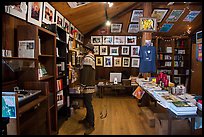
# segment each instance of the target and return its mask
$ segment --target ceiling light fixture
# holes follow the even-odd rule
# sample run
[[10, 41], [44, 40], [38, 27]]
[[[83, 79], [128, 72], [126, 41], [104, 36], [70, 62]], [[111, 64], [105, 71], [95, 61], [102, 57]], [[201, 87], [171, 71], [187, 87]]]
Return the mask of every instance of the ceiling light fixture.
[[105, 5], [105, 12], [106, 22], [106, 26], [110, 26], [111, 24], [111, 23], [108, 17], [107, 10], [107, 2]]

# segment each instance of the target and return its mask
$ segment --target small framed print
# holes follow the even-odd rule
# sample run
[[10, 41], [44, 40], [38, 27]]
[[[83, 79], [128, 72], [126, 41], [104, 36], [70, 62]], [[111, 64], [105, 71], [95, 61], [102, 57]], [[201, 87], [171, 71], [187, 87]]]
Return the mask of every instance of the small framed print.
[[114, 67], [121, 67], [121, 57], [114, 57]]
[[119, 47], [110, 47], [110, 55], [119, 55]]
[[103, 36], [103, 44], [106, 45], [113, 45], [113, 36]]
[[94, 46], [94, 55], [99, 55], [99, 46]]
[[103, 57], [96, 57], [96, 66], [103, 66]]
[[168, 9], [154, 9], [151, 16], [152, 17], [157, 19], [157, 22], [162, 22], [163, 19], [168, 11]]
[[64, 23], [63, 27], [64, 25], [64, 29], [68, 34], [69, 32], [69, 27], [70, 23], [65, 17], [64, 19]]
[[131, 17], [131, 22], [139, 22], [139, 18], [142, 17], [143, 17], [143, 10], [133, 10]]
[[125, 45], [125, 36], [114, 36], [114, 45]]
[[131, 46], [131, 57], [139, 57], [140, 46]]
[[112, 23], [111, 26], [111, 33], [120, 33], [122, 29], [122, 24], [116, 24]]
[[56, 25], [62, 28], [63, 28], [64, 21], [64, 17], [57, 11], [56, 10], [56, 14], [55, 21]]
[[139, 25], [139, 31], [148, 31], [152, 32], [157, 30], [157, 25], [156, 18], [140, 18]]
[[42, 15], [43, 6], [43, 2], [28, 2], [28, 19], [27, 21], [33, 24], [41, 27]]
[[129, 46], [122, 46], [121, 54], [124, 55], [129, 55]]
[[108, 47], [106, 46], [100, 46], [100, 55], [108, 55]]
[[126, 45], [136, 45], [137, 36], [126, 36]]
[[131, 60], [132, 64], [131, 62], [131, 67], [134, 67], [139, 68], [140, 59], [138, 58], [132, 58], [132, 62]]
[[138, 33], [139, 31], [139, 24], [137, 23], [135, 24], [129, 24], [128, 31], [128, 33]]
[[44, 2], [43, 9], [43, 20], [42, 21], [47, 24], [53, 24], [54, 22], [55, 13], [55, 9], [47, 2]]
[[70, 23], [70, 29], [69, 27], [70, 32], [69, 30], [70, 34], [70, 38], [71, 36], [73, 39], [74, 35], [73, 30], [75, 29], [74, 25]]
[[5, 6], [5, 12], [9, 14], [24, 20], [26, 20], [27, 6], [26, 2], [20, 2], [20, 4], [16, 5], [12, 6], [14, 5], [11, 5]]
[[181, 77], [174, 77], [174, 82], [177, 86], [178, 83], [180, 86], [181, 82]]
[[91, 43], [94, 45], [102, 45], [102, 36], [91, 36]]
[[123, 67], [130, 67], [130, 57], [123, 57]]
[[112, 67], [112, 56], [104, 56], [104, 67]]
[[184, 12], [184, 10], [172, 10], [171, 14], [169, 16], [166, 20], [166, 22], [176, 22]]

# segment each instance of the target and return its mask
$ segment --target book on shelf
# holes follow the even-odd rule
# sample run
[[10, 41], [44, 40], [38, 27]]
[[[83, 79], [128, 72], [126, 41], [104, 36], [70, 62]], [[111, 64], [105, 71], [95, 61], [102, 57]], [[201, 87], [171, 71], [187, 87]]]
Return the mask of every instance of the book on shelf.
[[59, 79], [58, 81], [57, 79], [57, 91], [59, 91], [63, 89], [63, 79]]
[[56, 56], [59, 57], [59, 51], [57, 46], [56, 49]]
[[60, 90], [57, 94], [57, 106], [59, 106], [63, 105], [64, 99], [63, 94], [63, 90]]
[[41, 40], [39, 36], [38, 36], [39, 48], [39, 55], [41, 55]]
[[38, 78], [40, 78], [44, 76], [48, 75], [47, 71], [45, 67], [45, 66], [40, 63], [38, 63]]
[[25, 40], [23, 41], [19, 41], [18, 52], [18, 57], [27, 58], [34, 58], [35, 45], [35, 41], [33, 40]]

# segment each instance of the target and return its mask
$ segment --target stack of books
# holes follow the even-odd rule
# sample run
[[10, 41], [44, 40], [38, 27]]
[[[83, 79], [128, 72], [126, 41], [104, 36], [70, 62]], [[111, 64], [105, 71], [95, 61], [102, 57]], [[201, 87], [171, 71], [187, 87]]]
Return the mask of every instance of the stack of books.
[[197, 106], [190, 102], [181, 100], [179, 101], [173, 101], [171, 104], [170, 102], [169, 109], [177, 115], [195, 115], [197, 111]]

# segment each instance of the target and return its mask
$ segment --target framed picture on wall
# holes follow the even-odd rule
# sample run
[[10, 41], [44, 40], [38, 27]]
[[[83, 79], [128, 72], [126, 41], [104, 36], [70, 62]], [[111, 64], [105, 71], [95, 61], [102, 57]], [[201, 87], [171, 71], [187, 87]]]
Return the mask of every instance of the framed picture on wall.
[[129, 46], [122, 46], [121, 55], [129, 55]]
[[91, 36], [91, 43], [94, 45], [102, 45], [102, 36]]
[[162, 22], [163, 19], [168, 11], [168, 9], [154, 9], [151, 16], [152, 17], [157, 19], [157, 22]]
[[100, 55], [108, 55], [108, 47], [106, 46], [100, 46]]
[[201, 11], [190, 11], [188, 15], [185, 17], [183, 21], [185, 21], [192, 22], [197, 16]]
[[132, 13], [131, 18], [131, 22], [139, 22], [139, 18], [142, 17], [143, 17], [143, 10], [133, 10]]
[[43, 6], [43, 2], [28, 2], [28, 19], [27, 21], [33, 24], [41, 27], [42, 15]]
[[135, 67], [139, 68], [140, 58], [132, 58], [132, 62], [131, 60], [132, 64], [131, 62], [131, 67]]
[[126, 36], [126, 45], [136, 45], [137, 36]]
[[131, 46], [131, 57], [139, 57], [140, 46]]
[[56, 14], [55, 21], [56, 25], [64, 29], [63, 27], [64, 21], [64, 17], [57, 11], [56, 10]]
[[63, 27], [64, 25], [64, 29], [68, 34], [69, 32], [69, 27], [70, 23], [65, 17], [64, 19], [64, 23]]
[[129, 24], [128, 31], [128, 33], [138, 33], [139, 29], [139, 24], [137, 23], [133, 24]]
[[157, 31], [157, 23], [156, 18], [140, 18], [139, 23], [139, 31], [148, 31], [152, 32], [153, 31]]
[[103, 44], [106, 45], [113, 45], [113, 36], [103, 36]]
[[70, 23], [70, 29], [69, 27], [70, 37], [72, 37], [73, 39], [74, 35], [73, 30], [75, 29], [74, 25]]
[[113, 23], [111, 25], [111, 33], [120, 33], [122, 29], [122, 23], [117, 23], [119, 24]]
[[174, 24], [170, 23], [164, 23], [160, 29], [159, 32], [166, 32], [170, 31], [170, 30]]
[[112, 67], [112, 56], [104, 56], [104, 67]]
[[43, 20], [42, 21], [47, 24], [53, 24], [54, 22], [55, 13], [55, 9], [47, 2], [44, 2], [43, 9]]
[[199, 44], [197, 43], [202, 43], [202, 31], [198, 31], [197, 33], [196, 31], [196, 43]]
[[121, 57], [114, 57], [114, 67], [121, 67]]
[[119, 47], [110, 47], [110, 55], [119, 55]]
[[26, 20], [27, 9], [27, 5], [26, 2], [20, 2], [20, 4], [18, 5], [11, 5], [5, 6], [5, 12], [9, 14], [24, 20]]
[[172, 10], [171, 14], [169, 16], [166, 20], [166, 22], [175, 22], [179, 19], [182, 14], [183, 14], [184, 10]]
[[103, 66], [103, 57], [96, 57], [96, 66]]
[[125, 36], [114, 36], [114, 45], [125, 45]]
[[94, 55], [99, 55], [99, 46], [94, 46]]
[[123, 67], [130, 67], [130, 57], [123, 57]]

